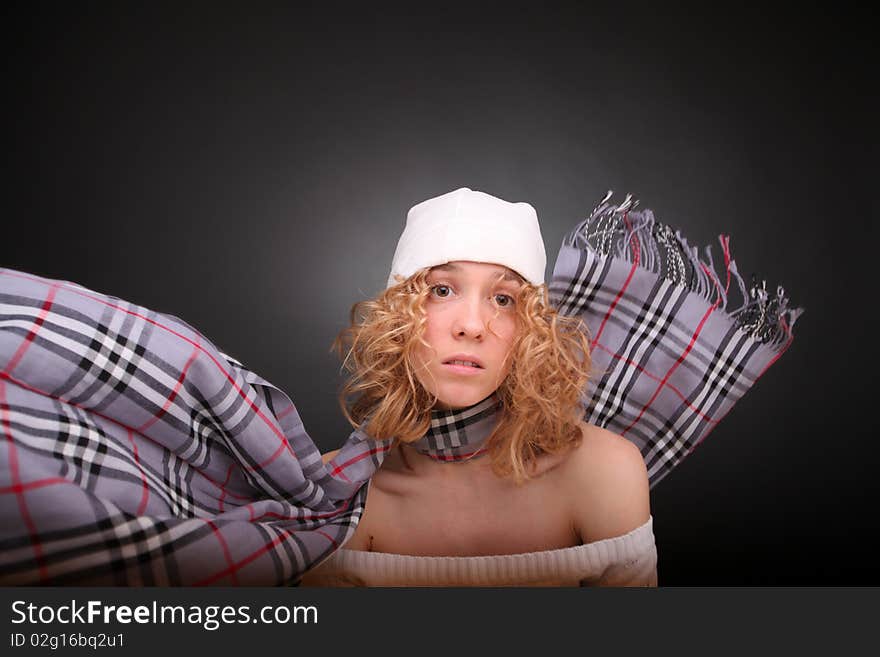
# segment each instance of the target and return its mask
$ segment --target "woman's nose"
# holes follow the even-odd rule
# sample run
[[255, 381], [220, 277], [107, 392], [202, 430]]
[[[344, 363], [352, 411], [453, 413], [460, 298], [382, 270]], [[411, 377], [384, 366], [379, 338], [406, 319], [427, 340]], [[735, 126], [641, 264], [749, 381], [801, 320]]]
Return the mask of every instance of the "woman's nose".
[[456, 336], [463, 337], [470, 337], [476, 339], [481, 339], [484, 335], [486, 324], [486, 320], [484, 316], [484, 310], [481, 306], [480, 300], [463, 300], [459, 307], [453, 323], [453, 331]]

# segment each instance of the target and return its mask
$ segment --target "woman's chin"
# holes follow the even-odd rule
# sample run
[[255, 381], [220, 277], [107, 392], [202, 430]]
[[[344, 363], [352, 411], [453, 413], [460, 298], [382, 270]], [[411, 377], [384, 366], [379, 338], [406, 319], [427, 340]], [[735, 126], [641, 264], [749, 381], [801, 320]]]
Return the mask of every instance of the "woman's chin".
[[438, 399], [434, 406], [434, 410], [443, 410], [443, 411], [464, 409], [474, 405], [481, 401], [490, 395], [492, 391], [485, 392], [480, 392], [461, 394], [438, 395]]

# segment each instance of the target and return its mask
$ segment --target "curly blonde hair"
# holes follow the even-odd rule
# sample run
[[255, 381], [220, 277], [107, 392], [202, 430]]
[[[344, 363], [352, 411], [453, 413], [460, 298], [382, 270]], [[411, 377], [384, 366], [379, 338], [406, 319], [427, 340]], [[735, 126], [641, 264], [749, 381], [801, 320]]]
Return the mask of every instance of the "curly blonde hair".
[[[556, 454], [577, 446], [582, 440], [580, 399], [590, 375], [589, 330], [579, 318], [561, 316], [549, 303], [546, 284], [535, 286], [523, 280], [515, 305], [518, 330], [511, 349], [511, 370], [496, 392], [502, 404], [502, 416], [486, 443], [493, 471], [500, 476], [511, 476], [519, 484], [529, 479], [529, 466], [541, 453]], [[430, 268], [425, 268], [385, 290], [375, 298], [354, 303], [350, 313], [350, 326], [340, 332], [332, 347], [343, 359], [343, 368], [352, 373], [339, 393], [339, 402], [345, 416], [355, 429], [367, 420], [366, 432], [375, 439], [394, 438], [403, 443], [413, 442], [428, 432], [431, 411], [438, 399], [424, 388], [415, 375], [414, 358], [418, 343], [428, 346], [422, 337], [427, 320], [425, 304], [433, 286], [426, 283]]]

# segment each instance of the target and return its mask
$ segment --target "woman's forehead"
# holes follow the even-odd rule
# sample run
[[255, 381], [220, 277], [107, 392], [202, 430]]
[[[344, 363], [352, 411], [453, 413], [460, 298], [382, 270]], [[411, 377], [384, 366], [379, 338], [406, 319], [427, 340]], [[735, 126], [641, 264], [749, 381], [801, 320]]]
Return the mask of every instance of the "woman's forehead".
[[489, 263], [483, 263], [468, 261], [454, 261], [444, 264], [435, 266], [431, 268], [431, 272], [444, 272], [458, 273], [475, 272], [484, 273], [488, 276], [499, 276], [504, 280], [517, 283], [521, 283], [524, 279], [517, 273], [505, 266]]

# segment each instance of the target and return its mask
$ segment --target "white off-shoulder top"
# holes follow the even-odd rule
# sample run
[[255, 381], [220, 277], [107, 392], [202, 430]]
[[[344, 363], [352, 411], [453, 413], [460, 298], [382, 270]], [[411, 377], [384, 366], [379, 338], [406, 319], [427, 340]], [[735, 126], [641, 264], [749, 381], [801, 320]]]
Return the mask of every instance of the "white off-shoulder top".
[[430, 587], [459, 586], [657, 586], [657, 552], [652, 528], [654, 519], [651, 515], [645, 524], [623, 535], [568, 548], [521, 554], [465, 557], [410, 556], [385, 553], [340, 549], [303, 577], [301, 584], [307, 586]]

